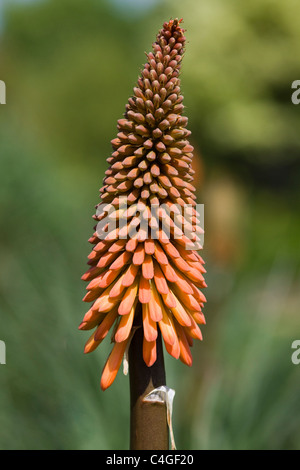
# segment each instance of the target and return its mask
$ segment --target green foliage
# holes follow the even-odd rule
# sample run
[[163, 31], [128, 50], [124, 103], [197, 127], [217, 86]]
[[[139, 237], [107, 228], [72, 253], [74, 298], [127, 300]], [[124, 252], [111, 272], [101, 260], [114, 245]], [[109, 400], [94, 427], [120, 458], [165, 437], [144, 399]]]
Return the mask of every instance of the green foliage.
[[[174, 15], [183, 15], [188, 32], [189, 43], [184, 64], [186, 99], [190, 119], [195, 135], [200, 130], [203, 150], [223, 157], [233, 152], [240, 158], [266, 160], [275, 160], [293, 159], [297, 156], [290, 150], [297, 148], [299, 153], [298, 122], [299, 109], [291, 103], [291, 84], [298, 76], [297, 58], [300, 52], [299, 4], [293, 0], [281, 2], [255, 0], [246, 5], [232, 0], [228, 1], [216, 0], [201, 2], [186, 0], [183, 13], [180, 3], [174, 9]], [[167, 4], [170, 10], [174, 2], [168, 0]]]

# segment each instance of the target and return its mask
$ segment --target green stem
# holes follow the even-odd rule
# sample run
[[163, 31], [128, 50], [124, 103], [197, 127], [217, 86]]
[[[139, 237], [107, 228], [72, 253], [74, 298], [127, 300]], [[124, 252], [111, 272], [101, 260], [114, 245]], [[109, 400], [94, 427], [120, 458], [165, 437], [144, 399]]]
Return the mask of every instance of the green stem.
[[154, 389], [162, 385], [166, 385], [166, 381], [163, 352], [161, 335], [159, 330], [157, 341], [157, 358], [155, 363], [151, 367], [147, 367], [143, 359], [143, 331], [141, 318], [141, 312], [139, 312], [137, 326], [141, 326], [136, 331], [131, 341], [129, 352], [130, 397], [130, 450], [169, 450], [169, 435], [167, 421], [166, 405], [162, 403], [143, 402], [143, 398]]

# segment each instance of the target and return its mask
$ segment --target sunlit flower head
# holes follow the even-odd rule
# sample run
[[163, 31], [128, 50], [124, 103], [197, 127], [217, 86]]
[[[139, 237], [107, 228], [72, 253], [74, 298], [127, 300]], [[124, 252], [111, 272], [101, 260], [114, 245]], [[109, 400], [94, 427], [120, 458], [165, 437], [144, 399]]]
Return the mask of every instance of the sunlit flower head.
[[101, 190], [101, 203], [97, 206], [95, 231], [89, 242], [94, 245], [88, 261], [90, 268], [82, 277], [88, 284], [84, 302], [93, 302], [78, 329], [93, 331], [85, 346], [85, 353], [95, 350], [110, 331], [113, 346], [102, 373], [101, 386], [104, 391], [115, 379], [139, 315], [144, 334], [143, 345], [143, 358], [149, 368], [156, 360], [156, 339], [160, 330], [167, 352], [175, 358], [190, 366], [192, 362], [191, 348], [194, 339], [203, 339], [199, 326], [205, 323], [202, 308], [206, 300], [201, 290], [206, 286], [203, 276], [205, 263], [198, 252], [201, 248], [200, 236], [203, 232], [199, 225], [199, 214], [197, 209], [191, 164], [194, 151], [188, 140], [190, 133], [186, 128], [188, 120], [182, 113], [184, 108], [180, 87], [179, 72], [185, 44], [184, 31], [181, 27], [181, 20], [172, 20], [163, 24], [136, 85], [133, 96], [129, 98], [123, 118], [118, 121], [118, 136], [112, 141], [113, 153], [107, 160], [110, 166], [106, 173]]

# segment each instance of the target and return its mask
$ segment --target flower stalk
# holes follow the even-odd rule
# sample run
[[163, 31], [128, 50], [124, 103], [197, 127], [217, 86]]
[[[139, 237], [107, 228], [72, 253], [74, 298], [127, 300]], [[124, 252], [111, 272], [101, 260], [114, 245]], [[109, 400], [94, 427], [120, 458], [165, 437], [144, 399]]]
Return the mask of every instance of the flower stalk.
[[166, 411], [166, 405], [163, 403], [144, 402], [143, 400], [147, 394], [157, 387], [166, 384], [166, 381], [162, 343], [160, 332], [157, 339], [157, 358], [154, 364], [149, 368], [143, 359], [143, 336], [141, 312], [137, 317], [137, 329], [131, 341], [129, 351], [130, 402], [130, 450], [165, 450], [169, 448], [169, 435]]

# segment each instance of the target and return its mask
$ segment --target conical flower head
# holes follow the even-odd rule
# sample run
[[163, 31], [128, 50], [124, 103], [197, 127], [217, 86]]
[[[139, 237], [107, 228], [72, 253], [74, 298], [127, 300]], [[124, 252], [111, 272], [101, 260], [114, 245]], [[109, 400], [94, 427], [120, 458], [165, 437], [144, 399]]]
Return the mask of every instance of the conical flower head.
[[102, 372], [101, 385], [103, 390], [110, 386], [115, 378], [132, 335], [137, 317], [141, 316], [141, 326], [144, 332], [143, 358], [149, 368], [156, 360], [156, 339], [160, 329], [168, 353], [190, 366], [192, 359], [190, 348], [194, 339], [202, 339], [199, 324], [205, 324], [202, 308], [206, 300], [201, 290], [206, 286], [203, 276], [205, 263], [199, 254], [201, 232], [193, 185], [193, 171], [191, 167], [193, 149], [188, 140], [190, 133], [186, 128], [188, 120], [182, 115], [183, 109], [179, 75], [185, 42], [184, 30], [180, 26], [181, 21], [173, 20], [163, 24], [142, 71], [133, 95], [128, 101], [124, 117], [118, 121], [118, 136], [112, 141], [113, 153], [107, 160], [109, 165], [100, 193], [102, 202], [97, 206], [95, 232], [89, 241], [95, 246], [89, 256], [89, 270], [81, 277], [89, 283], [84, 301], [93, 303], [79, 327], [83, 330], [94, 330], [85, 347], [85, 352], [92, 352], [112, 329], [113, 347]]

